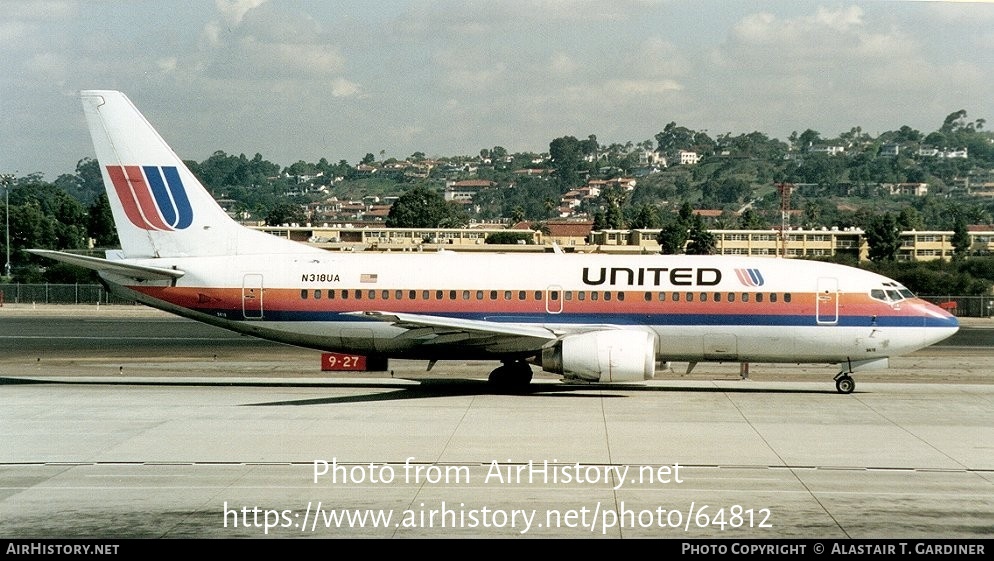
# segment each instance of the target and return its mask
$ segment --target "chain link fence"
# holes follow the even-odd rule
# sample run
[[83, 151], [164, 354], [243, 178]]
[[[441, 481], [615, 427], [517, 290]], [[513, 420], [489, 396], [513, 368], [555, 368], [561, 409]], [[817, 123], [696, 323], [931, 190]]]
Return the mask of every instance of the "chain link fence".
[[[132, 304], [135, 302], [111, 295], [104, 287], [98, 284], [40, 284], [0, 283], [0, 306], [4, 303], [51, 304]], [[921, 296], [926, 300], [938, 305], [960, 317], [994, 317], [994, 296], [948, 296]]]
[[98, 284], [38, 284], [0, 283], [0, 306], [4, 303], [19, 304], [134, 304], [132, 300], [123, 299], [112, 295], [102, 286]]
[[994, 317], [994, 296], [987, 295], [983, 296], [953, 296], [921, 296], [922, 298], [943, 308], [955, 315], [961, 317]]

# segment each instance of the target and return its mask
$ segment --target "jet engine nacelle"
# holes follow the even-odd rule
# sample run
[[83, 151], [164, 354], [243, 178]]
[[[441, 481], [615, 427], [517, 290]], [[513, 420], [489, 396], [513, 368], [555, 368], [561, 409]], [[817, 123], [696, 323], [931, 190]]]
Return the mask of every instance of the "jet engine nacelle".
[[577, 379], [590, 382], [630, 382], [647, 380], [654, 378], [655, 360], [655, 336], [652, 332], [637, 330], [616, 329], [591, 332], [567, 336], [542, 350], [542, 367], [544, 371], [561, 374], [567, 379]]

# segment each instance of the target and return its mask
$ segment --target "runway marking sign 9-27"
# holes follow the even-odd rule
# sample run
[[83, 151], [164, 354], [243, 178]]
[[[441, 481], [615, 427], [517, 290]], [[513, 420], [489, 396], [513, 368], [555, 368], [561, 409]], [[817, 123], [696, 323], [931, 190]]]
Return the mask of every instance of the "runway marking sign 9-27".
[[323, 352], [321, 359], [321, 371], [383, 371], [387, 370], [387, 360], [383, 358], [343, 353]]

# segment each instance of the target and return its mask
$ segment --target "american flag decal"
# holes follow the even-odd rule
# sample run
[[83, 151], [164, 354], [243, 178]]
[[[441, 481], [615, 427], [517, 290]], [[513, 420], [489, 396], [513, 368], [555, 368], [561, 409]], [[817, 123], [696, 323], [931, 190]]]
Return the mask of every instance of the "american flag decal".
[[361, 274], [360, 279], [360, 283], [377, 283], [377, 274]]

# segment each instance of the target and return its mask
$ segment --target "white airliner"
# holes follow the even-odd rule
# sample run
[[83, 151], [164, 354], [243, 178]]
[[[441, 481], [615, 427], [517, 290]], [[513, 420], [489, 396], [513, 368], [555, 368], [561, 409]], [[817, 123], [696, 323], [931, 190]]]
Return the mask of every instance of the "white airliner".
[[391, 358], [429, 360], [490, 359], [504, 363], [489, 374], [493, 383], [517, 387], [531, 382], [533, 364], [568, 381], [631, 382], [652, 379], [659, 362], [755, 362], [840, 364], [835, 384], [841, 394], [854, 391], [853, 372], [887, 367], [888, 357], [909, 353], [949, 337], [959, 329], [957, 319], [887, 277], [850, 267], [795, 259], [706, 256], [563, 254], [349, 253], [330, 252], [243, 227], [230, 218], [124, 94], [114, 91], [84, 91], [81, 98], [122, 246], [104, 259], [46, 250], [33, 253], [96, 270], [112, 292], [156, 308], [249, 335], [313, 349], [362, 356], [379, 363]]

